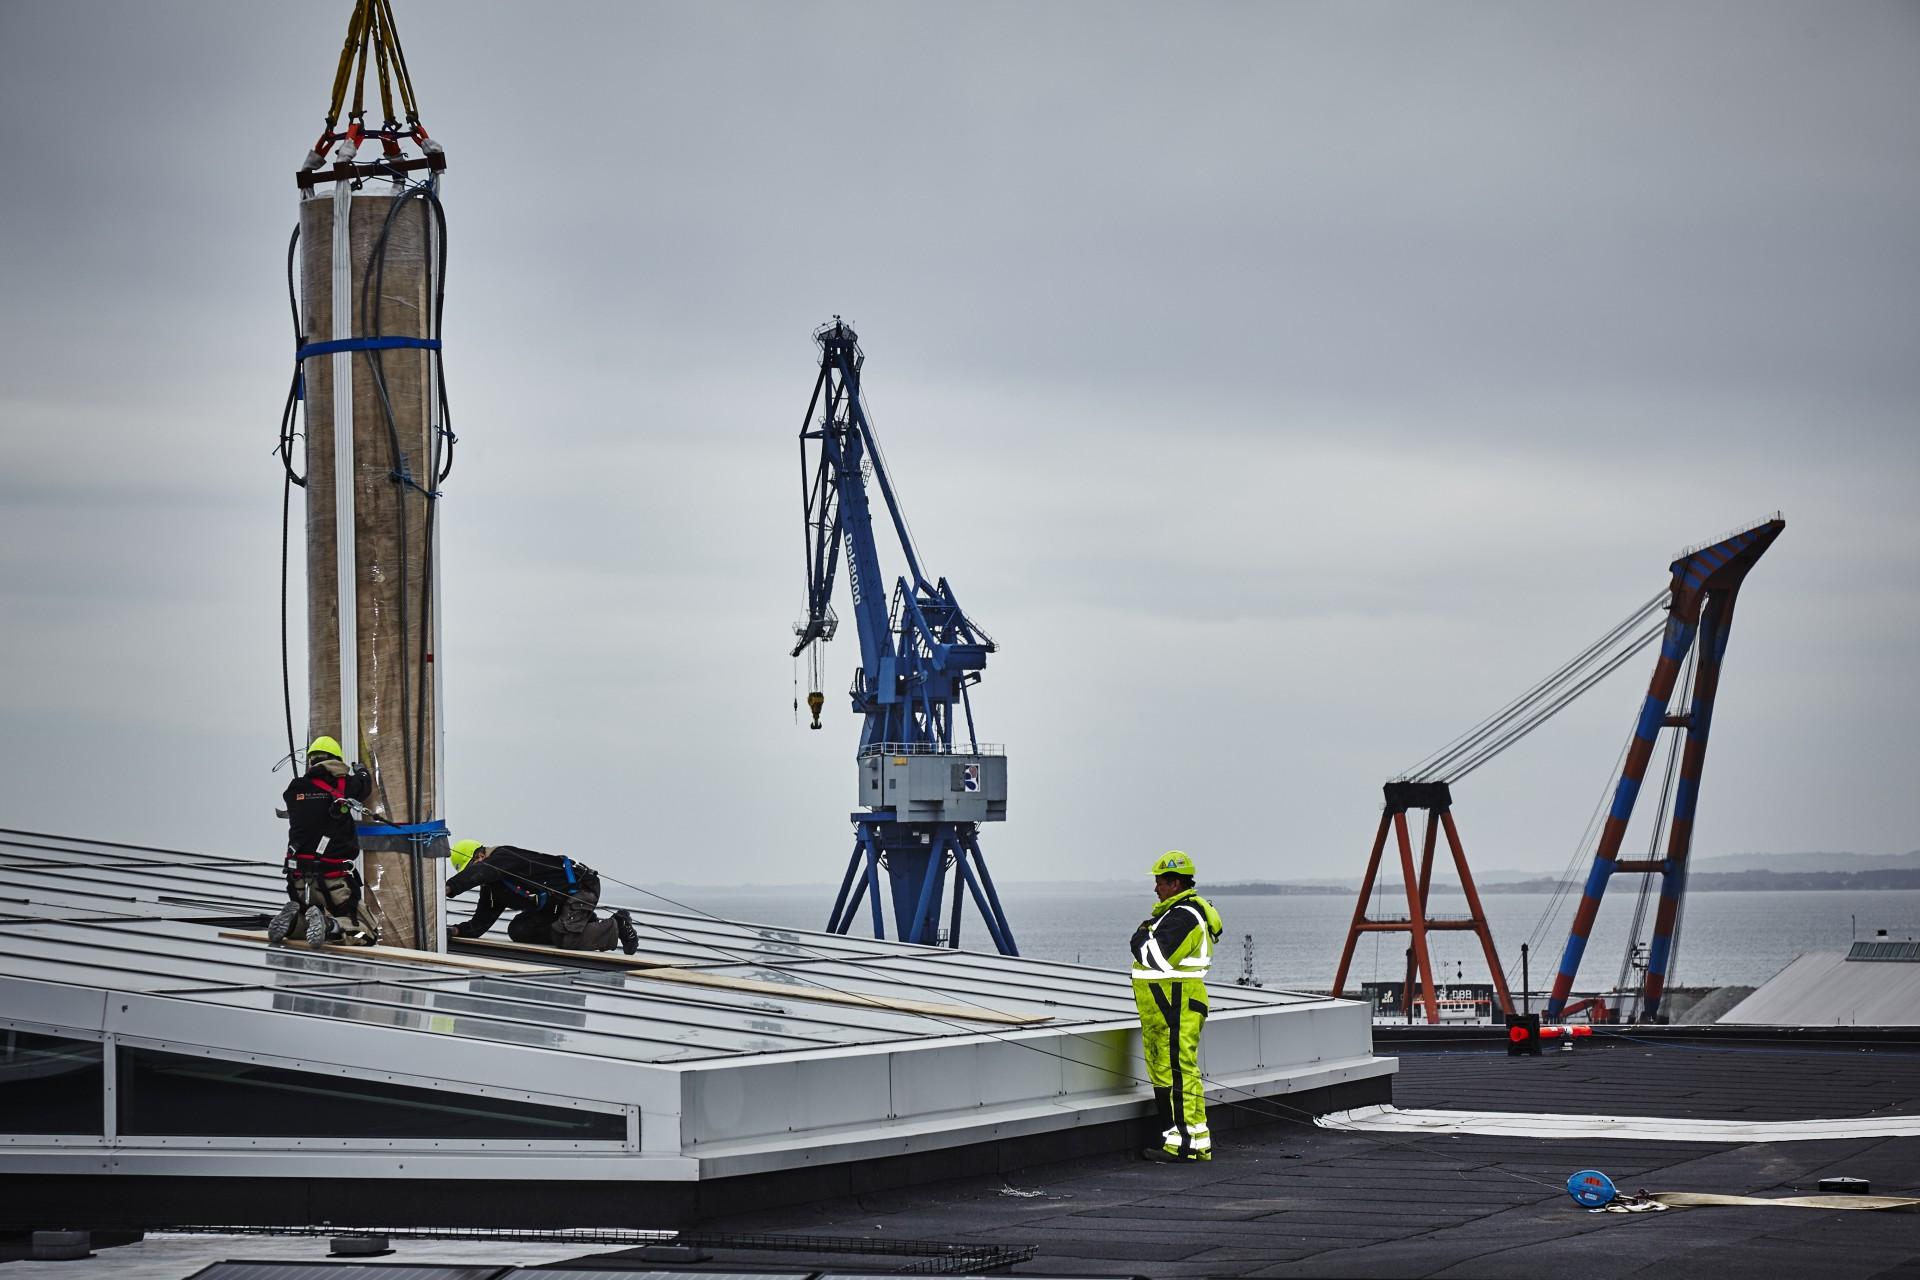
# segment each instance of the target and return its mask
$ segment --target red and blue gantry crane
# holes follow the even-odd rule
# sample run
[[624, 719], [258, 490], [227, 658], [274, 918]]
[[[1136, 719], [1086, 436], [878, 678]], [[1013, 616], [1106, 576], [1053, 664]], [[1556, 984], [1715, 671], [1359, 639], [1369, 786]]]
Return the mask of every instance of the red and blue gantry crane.
[[[1422, 1002], [1429, 1022], [1441, 1021], [1427, 934], [1443, 929], [1474, 932], [1486, 955], [1500, 1005], [1512, 1014], [1512, 1003], [1451, 812], [1454, 784], [1517, 743], [1657, 639], [1661, 653], [1628, 746], [1545, 1013], [1554, 1021], [1581, 1008], [1567, 1003], [1602, 897], [1613, 874], [1636, 871], [1662, 880], [1640, 991], [1639, 1020], [1655, 1022], [1674, 961], [1705, 752], [1737, 593], [1748, 573], [1786, 525], [1777, 515], [1725, 538], [1683, 553], [1669, 565], [1670, 583], [1568, 662], [1465, 734], [1384, 786], [1384, 804], [1363, 884], [1336, 973], [1334, 991], [1343, 990], [1362, 933], [1405, 932], [1410, 935], [1401, 1005], [1409, 1017]], [[1661, 733], [1670, 729], [1684, 733], [1684, 748], [1670, 751], [1658, 793], [1647, 858], [1621, 859], [1620, 849]], [[1467, 916], [1437, 917], [1428, 909], [1437, 835], [1443, 831], [1469, 908]], [[1389, 836], [1396, 837], [1408, 915], [1373, 916], [1371, 902]], [[1648, 881], [1644, 880], [1619, 983], [1623, 991], [1638, 960]], [[1415, 808], [1428, 812], [1417, 872], [1406, 814]], [[1665, 822], [1665, 855], [1655, 857]], [[1615, 1016], [1602, 1007], [1595, 1016]]]
[[[1546, 1010], [1549, 1020], [1558, 1020], [1565, 1010], [1600, 903], [1612, 876], [1620, 871], [1659, 874], [1662, 883], [1644, 980], [1641, 1019], [1656, 1021], [1673, 955], [1704, 764], [1721, 672], [1738, 593], [1747, 574], [1784, 530], [1786, 522], [1779, 515], [1717, 542], [1684, 553], [1672, 563], [1669, 607], [1659, 656], [1570, 931]], [[1666, 729], [1685, 734], [1664, 858], [1622, 861], [1618, 855], [1657, 742]], [[1691, 653], [1693, 678], [1684, 711], [1669, 708]]]

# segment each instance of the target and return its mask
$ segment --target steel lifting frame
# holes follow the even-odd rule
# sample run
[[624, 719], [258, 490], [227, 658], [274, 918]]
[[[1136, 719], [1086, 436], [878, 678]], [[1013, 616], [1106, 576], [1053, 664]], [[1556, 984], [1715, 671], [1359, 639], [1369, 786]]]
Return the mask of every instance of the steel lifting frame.
[[[1513, 1008], [1486, 919], [1451, 812], [1451, 793], [1447, 782], [1395, 780], [1384, 784], [1384, 806], [1361, 889], [1332, 988], [1335, 997], [1343, 991], [1359, 938], [1366, 932], [1405, 932], [1412, 935], [1401, 999], [1411, 1010], [1416, 971], [1430, 1024], [1441, 1022], [1427, 933], [1437, 930], [1472, 931], [1479, 937], [1503, 1011], [1511, 1015]], [[1371, 919], [1366, 915], [1390, 829], [1396, 839], [1408, 905], [1408, 918]], [[1442, 829], [1470, 909], [1468, 917], [1432, 917], [1428, 906], [1437, 835]], [[1406, 813], [1415, 808], [1427, 810], [1419, 868], [1416, 875]]]
[[[1548, 1021], [1561, 1018], [1609, 877], [1619, 871], [1661, 874], [1662, 884], [1643, 996], [1643, 1019], [1655, 1019], [1671, 962], [1675, 923], [1682, 898], [1701, 776], [1719, 678], [1739, 587], [1752, 567], [1784, 530], [1785, 522], [1779, 515], [1716, 543], [1685, 554], [1671, 564], [1671, 598], [1659, 656], [1546, 1009]], [[1686, 736], [1665, 859], [1619, 860], [1618, 852], [1661, 729], [1684, 729]], [[1688, 712], [1669, 716], [1668, 708], [1685, 659], [1696, 642], [1699, 646]]]

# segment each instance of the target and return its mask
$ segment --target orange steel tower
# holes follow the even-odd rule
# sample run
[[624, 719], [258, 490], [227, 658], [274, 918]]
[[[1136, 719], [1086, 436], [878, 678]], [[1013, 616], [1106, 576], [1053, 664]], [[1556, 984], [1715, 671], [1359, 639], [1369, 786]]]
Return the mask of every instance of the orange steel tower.
[[[1367, 932], [1405, 932], [1412, 936], [1402, 999], [1411, 1010], [1413, 981], [1417, 971], [1428, 1023], [1439, 1023], [1440, 1016], [1427, 935], [1436, 930], [1472, 931], [1479, 937], [1503, 1012], [1514, 1012], [1481, 903], [1451, 811], [1452, 800], [1448, 782], [1401, 780], [1384, 784], [1384, 805], [1365, 875], [1332, 988], [1336, 997], [1344, 988], [1358, 940]], [[1428, 906], [1437, 836], [1442, 829], [1470, 911], [1466, 917], [1433, 917]], [[1395, 835], [1407, 898], [1408, 916], [1369, 918], [1367, 910], [1390, 831]], [[1427, 810], [1420, 860], [1416, 877], [1407, 813], [1411, 809]]]

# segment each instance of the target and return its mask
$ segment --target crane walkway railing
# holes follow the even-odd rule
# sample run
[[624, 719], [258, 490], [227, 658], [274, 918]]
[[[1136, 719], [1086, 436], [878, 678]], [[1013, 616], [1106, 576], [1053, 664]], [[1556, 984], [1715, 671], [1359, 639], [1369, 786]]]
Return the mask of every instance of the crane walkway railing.
[[982, 743], [970, 745], [950, 745], [923, 742], [919, 743], [879, 743], [860, 749], [857, 759], [885, 755], [911, 756], [916, 755], [955, 756], [1002, 756], [1006, 754], [1004, 744]]

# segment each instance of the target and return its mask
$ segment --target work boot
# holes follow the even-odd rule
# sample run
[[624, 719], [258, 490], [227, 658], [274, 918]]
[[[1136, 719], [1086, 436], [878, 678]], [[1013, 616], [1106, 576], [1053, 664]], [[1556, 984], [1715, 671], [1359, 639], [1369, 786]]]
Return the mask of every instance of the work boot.
[[617, 928], [622, 951], [629, 956], [635, 954], [638, 946], [638, 934], [630, 915], [626, 910], [616, 910], [612, 915]]
[[309, 906], [305, 912], [304, 926], [305, 940], [310, 948], [318, 949], [325, 944], [327, 937], [327, 915], [319, 906]]
[[1199, 1160], [1199, 1156], [1182, 1156], [1158, 1147], [1145, 1149], [1142, 1154], [1142, 1158], [1147, 1161], [1157, 1163], [1193, 1163]]
[[283, 944], [300, 913], [301, 909], [298, 903], [290, 899], [279, 910], [268, 925], [267, 934], [269, 945], [278, 946]]

